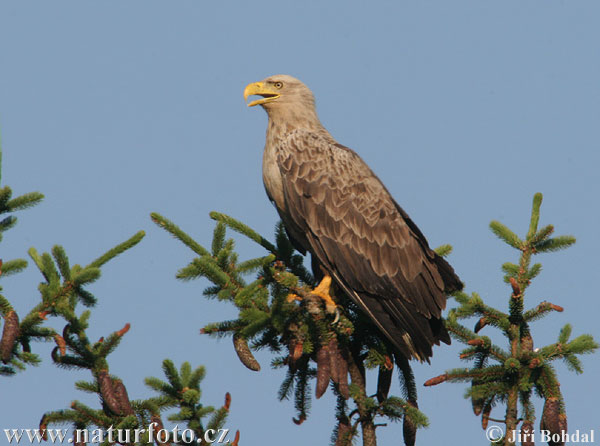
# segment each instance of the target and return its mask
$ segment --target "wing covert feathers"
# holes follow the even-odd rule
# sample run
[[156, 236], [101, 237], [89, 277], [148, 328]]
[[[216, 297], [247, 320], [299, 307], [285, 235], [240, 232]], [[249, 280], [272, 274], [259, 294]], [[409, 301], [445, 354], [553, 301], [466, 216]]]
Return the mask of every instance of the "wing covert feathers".
[[440, 316], [446, 304], [446, 293], [462, 288], [462, 284], [449, 264], [430, 249], [424, 236], [408, 216], [393, 199], [383, 184], [355, 152], [322, 135], [301, 130], [294, 130], [278, 143], [275, 151], [282, 178], [285, 207], [279, 211], [292, 237], [313, 254], [340, 286], [372, 319], [379, 328], [406, 357], [428, 360], [432, 353], [431, 345], [450, 341]]

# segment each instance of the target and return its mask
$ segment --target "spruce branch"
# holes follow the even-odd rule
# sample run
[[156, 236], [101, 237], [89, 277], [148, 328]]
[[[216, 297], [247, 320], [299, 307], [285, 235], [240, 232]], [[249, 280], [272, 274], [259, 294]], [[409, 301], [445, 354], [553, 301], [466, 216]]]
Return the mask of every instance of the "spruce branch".
[[522, 248], [523, 242], [520, 238], [507, 227], [501, 223], [497, 221], [492, 221], [489, 226], [496, 236], [512, 247], [519, 250]]
[[[44, 280], [38, 287], [41, 299], [24, 317], [19, 317], [8, 299], [0, 294], [0, 358], [4, 364], [0, 366], [0, 375], [10, 375], [40, 362], [40, 358], [30, 351], [33, 341], [54, 341], [55, 347], [50, 355], [57, 366], [63, 368], [76, 368], [89, 370], [93, 381], [77, 381], [74, 386], [85, 393], [98, 395], [99, 407], [95, 408], [74, 400], [68, 408], [46, 412], [40, 420], [41, 439], [48, 440], [46, 430], [49, 425], [69, 423], [76, 429], [89, 429], [94, 426], [104, 429], [124, 430], [134, 438], [132, 430], [142, 428], [149, 432], [149, 423], [161, 421], [160, 413], [173, 408], [186, 413], [186, 425], [194, 431], [201, 445], [206, 445], [201, 419], [211, 415], [207, 427], [216, 430], [224, 425], [231, 403], [231, 396], [227, 394], [225, 404], [218, 409], [202, 405], [199, 400], [200, 393], [199, 386], [204, 374], [202, 366], [193, 370], [189, 364], [183, 363], [179, 376], [170, 374], [171, 383], [152, 381], [160, 395], [143, 400], [130, 400], [124, 381], [109, 373], [108, 357], [117, 347], [129, 328], [129, 324], [95, 342], [91, 341], [86, 332], [89, 326], [90, 309], [79, 313], [79, 304], [89, 307], [96, 305], [96, 298], [85, 288], [100, 277], [102, 265], [139, 243], [145, 234], [142, 230], [129, 239], [111, 249], [86, 266], [72, 265], [63, 247], [56, 244], [49, 253], [40, 253], [34, 248], [30, 248], [29, 255], [42, 274]], [[44, 197], [36, 192], [13, 197], [11, 188], [4, 186], [0, 188], [0, 214], [23, 210], [38, 204]], [[0, 261], [0, 278], [22, 271], [28, 265], [24, 259]], [[0, 237], [17, 223], [16, 217], [9, 215], [0, 220]], [[62, 334], [43, 324], [51, 317], [62, 319], [65, 323]], [[176, 377], [183, 388], [173, 394], [168, 392]], [[152, 439], [146, 434], [135, 445], [149, 444]], [[246, 265], [247, 269], [258, 269], [264, 264], [260, 262], [256, 265]], [[238, 446], [240, 437], [237, 431], [232, 445]], [[227, 255], [221, 254], [220, 265], [227, 260]], [[176, 444], [157, 440], [157, 445]], [[70, 442], [82, 444], [75, 436]]]
[[[0, 295], [0, 309], [2, 325], [2, 334], [0, 340], [0, 358], [4, 365], [0, 366], [0, 375], [13, 375], [18, 371], [25, 370], [26, 366], [39, 364], [40, 358], [30, 351], [32, 341], [50, 340], [55, 332], [51, 329], [30, 324], [32, 314], [38, 313], [42, 308], [36, 306], [24, 317], [18, 315], [6, 297]], [[42, 201], [43, 195], [37, 192], [29, 193], [13, 198], [11, 188], [3, 185], [0, 189], [0, 214], [18, 211], [32, 207]], [[24, 259], [5, 260], [0, 259], [0, 279], [25, 270], [27, 263]], [[14, 215], [9, 215], [0, 221], [0, 241], [5, 232], [15, 226], [17, 219]]]
[[[336, 445], [346, 444], [354, 438], [360, 425], [364, 445], [375, 446], [376, 420], [381, 417], [404, 421], [405, 441], [410, 444], [417, 428], [427, 425], [426, 418], [416, 407], [416, 387], [407, 361], [402, 376], [407, 401], [388, 395], [391, 363], [390, 348], [379, 336], [369, 321], [342, 295], [334, 297], [344, 305], [338, 305], [335, 315], [329, 313], [322, 299], [313, 293], [315, 279], [304, 266], [302, 258], [295, 250], [281, 223], [276, 226], [274, 244], [248, 226], [224, 214], [213, 212], [209, 215], [216, 221], [210, 250], [200, 246], [196, 251], [200, 254], [176, 274], [179, 279], [186, 280], [206, 277], [212, 284], [204, 290], [204, 295], [232, 303], [238, 309], [238, 316], [235, 320], [217, 322], [206, 325], [200, 332], [216, 336], [232, 336], [235, 352], [244, 366], [254, 371], [261, 369], [251, 351], [266, 347], [277, 355], [270, 364], [275, 368], [288, 368], [279, 390], [278, 399], [293, 399], [296, 415], [293, 422], [300, 425], [310, 415], [312, 380], [316, 380], [315, 394], [318, 399], [330, 388], [338, 399], [337, 421], [332, 441]], [[239, 261], [232, 241], [226, 239], [225, 226], [243, 235], [267, 250], [267, 254]], [[378, 400], [367, 395], [365, 368], [384, 366], [383, 378], [378, 379]], [[162, 227], [172, 233], [175, 225], [162, 223]], [[355, 404], [353, 410], [347, 406], [350, 401]], [[256, 274], [253, 280], [247, 278], [252, 273]], [[442, 252], [449, 252], [449, 248], [443, 247]]]
[[453, 249], [451, 245], [447, 244], [438, 247], [433, 250], [438, 254], [438, 255], [442, 257], [446, 257], [451, 254]]
[[274, 254], [277, 251], [275, 246], [251, 228], [227, 215], [217, 212], [211, 212], [210, 215], [211, 218], [226, 225], [235, 231], [249, 238], [265, 248], [267, 250]]
[[[157, 378], [147, 378], [146, 383], [149, 387], [157, 391], [159, 395], [143, 400], [131, 400], [126, 387], [122, 380], [110, 374], [108, 356], [116, 349], [124, 335], [129, 331], [130, 325], [126, 324], [122, 328], [95, 342], [90, 341], [86, 333], [90, 311], [86, 310], [80, 316], [76, 315], [77, 299], [72, 298], [65, 302], [71, 307], [61, 306], [58, 302], [50, 314], [62, 317], [67, 322], [61, 336], [57, 334], [53, 335], [57, 346], [53, 351], [52, 358], [58, 366], [70, 368], [75, 367], [89, 370], [95, 381], [90, 382], [78, 381], [75, 387], [85, 392], [97, 395], [101, 404], [101, 408], [95, 409], [75, 400], [71, 405], [71, 410], [62, 410], [47, 412], [42, 419], [44, 424], [69, 422], [80, 428], [89, 428], [95, 426], [105, 429], [111, 427], [131, 432], [135, 429], [148, 429], [150, 423], [160, 420], [159, 413], [171, 409], [178, 410], [168, 416], [169, 420], [185, 422], [186, 426], [193, 431], [196, 438], [202, 440], [197, 444], [204, 444], [205, 427], [201, 419], [212, 415], [208, 423], [208, 429], [221, 428], [225, 423], [231, 400], [229, 396], [225, 406], [217, 410], [210, 406], [205, 406], [200, 403], [200, 383], [205, 375], [204, 367], [199, 367], [193, 370], [188, 363], [184, 363], [178, 371], [170, 360], [163, 361], [163, 368], [167, 381], [163, 381]], [[67, 267], [66, 255], [60, 248], [52, 251], [61, 272]], [[45, 255], [33, 255], [40, 259], [50, 285], [60, 279], [48, 272], [50, 266], [43, 261]], [[64, 296], [53, 300], [57, 302], [67, 296], [60, 286], [54, 286], [52, 296]], [[76, 270], [81, 275], [82, 271], [99, 269], [92, 266], [80, 271], [74, 267], [69, 274]], [[167, 441], [175, 445], [175, 439], [169, 437]], [[119, 249], [108, 251], [112, 254], [118, 253]], [[62, 273], [63, 279], [69, 275], [66, 271]]]
[[123, 242], [111, 249], [95, 260], [88, 265], [85, 269], [92, 268], [98, 268], [122, 253], [130, 249], [139, 243], [143, 239], [145, 235], [145, 231], [139, 231], [129, 239]]
[[2, 208], [0, 208], [0, 213], [7, 212], [12, 212], [29, 208], [34, 206], [38, 204], [42, 201], [44, 197], [42, 193], [36, 192], [32, 192], [13, 199], [6, 202]]
[[[539, 263], [531, 264], [532, 256], [545, 252], [559, 251], [575, 243], [573, 236], [558, 236], [551, 238], [555, 227], [547, 225], [538, 230], [542, 195], [538, 193], [534, 196], [528, 232], [523, 240], [503, 224], [496, 221], [490, 223], [491, 231], [503, 241], [521, 252], [518, 263], [507, 262], [502, 265], [504, 280], [511, 287], [507, 313], [487, 306], [477, 293], [468, 294], [460, 292], [454, 295], [459, 306], [449, 311], [446, 326], [452, 337], [469, 346], [459, 354], [462, 360], [474, 360], [474, 367], [450, 370], [425, 382], [425, 386], [432, 386], [447, 382], [470, 382], [470, 387], [465, 393], [465, 397], [471, 399], [475, 415], [481, 416], [482, 427], [486, 429], [493, 406], [500, 402], [506, 405], [505, 418], [499, 421], [506, 423], [503, 445], [512, 445], [513, 432], [522, 421], [521, 433], [533, 432], [535, 417], [531, 395], [533, 389], [545, 402], [541, 427], [555, 433], [566, 431], [566, 413], [556, 373], [550, 362], [557, 359], [563, 359], [568, 367], [577, 373], [582, 373], [582, 363], [578, 356], [595, 352], [599, 346], [590, 335], [581, 335], [570, 341], [572, 328], [570, 324], [565, 325], [558, 335], [558, 342], [534, 350], [529, 324], [554, 312], [563, 312], [563, 307], [547, 302], [542, 302], [526, 312], [524, 306], [526, 291], [532, 280], [540, 274], [542, 267]], [[488, 325], [499, 328], [507, 340], [509, 349], [505, 350], [492, 343], [488, 338], [479, 336], [478, 332]], [[474, 332], [462, 325], [458, 320], [479, 317]], [[496, 361], [495, 365], [487, 365], [488, 360]]]
[[533, 244], [534, 250], [540, 253], [545, 252], [552, 252], [561, 250], [567, 248], [575, 243], [576, 239], [571, 236], [560, 236], [556, 237], [543, 240], [537, 243]]
[[156, 224], [164, 229], [187, 246], [193, 251], [200, 256], [211, 255], [207, 250], [197, 243], [187, 234], [183, 231], [177, 226], [169, 220], [156, 213], [151, 213], [151, 218]]

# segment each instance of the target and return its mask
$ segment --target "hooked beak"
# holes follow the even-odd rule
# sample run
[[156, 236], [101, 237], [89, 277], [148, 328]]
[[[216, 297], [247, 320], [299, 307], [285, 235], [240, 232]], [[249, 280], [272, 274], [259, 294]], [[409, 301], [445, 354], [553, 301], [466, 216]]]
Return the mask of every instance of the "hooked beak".
[[256, 82], [247, 85], [244, 90], [244, 100], [247, 100], [249, 96], [256, 95], [262, 96], [262, 99], [258, 99], [253, 101], [248, 104], [248, 107], [259, 105], [274, 101], [280, 97], [279, 93], [263, 82]]

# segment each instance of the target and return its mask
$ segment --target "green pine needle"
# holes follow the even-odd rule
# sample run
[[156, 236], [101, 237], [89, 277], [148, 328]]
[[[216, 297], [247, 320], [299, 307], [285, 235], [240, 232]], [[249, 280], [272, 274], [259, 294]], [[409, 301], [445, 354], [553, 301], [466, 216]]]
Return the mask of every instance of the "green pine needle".
[[571, 236], [559, 236], [544, 240], [534, 245], [537, 252], [552, 252], [557, 251], [568, 248], [569, 246], [573, 245], [576, 241], [575, 237]]
[[190, 236], [169, 220], [157, 213], [151, 213], [151, 218], [153, 222], [164, 229], [187, 246], [193, 251], [200, 256], [209, 255], [211, 254], [203, 247], [193, 240]]
[[19, 259], [12, 260], [3, 262], [1, 269], [2, 273], [0, 277], [2, 277], [17, 273], [25, 269], [28, 265], [27, 260]]
[[502, 240], [506, 243], [514, 248], [519, 249], [523, 246], [523, 241], [513, 232], [507, 227], [503, 224], [497, 221], [492, 221], [489, 226], [493, 233]]
[[100, 277], [101, 273], [100, 269], [96, 267], [90, 267], [87, 267], [73, 277], [72, 281], [77, 287], [94, 282]]
[[505, 275], [504, 279], [506, 283], [509, 283], [511, 277], [516, 278], [518, 277], [520, 267], [517, 265], [511, 262], [507, 262], [502, 265], [502, 271], [504, 271], [506, 275]]
[[13, 216], [9, 216], [0, 221], [0, 232], [4, 232], [13, 227], [16, 223], [17, 222], [17, 218]]
[[561, 330], [558, 338], [558, 342], [562, 344], [566, 344], [568, 342], [571, 335], [572, 330], [572, 326], [570, 324], [566, 324]]
[[183, 268], [177, 273], [176, 277], [181, 280], [190, 280], [202, 276], [206, 277], [215, 284], [224, 287], [230, 281], [230, 277], [217, 265], [215, 260], [211, 256], [205, 255], [195, 259], [187, 266]]
[[241, 273], [248, 273], [256, 271], [260, 268], [269, 266], [273, 262], [274, 262], [276, 258], [274, 254], [269, 254], [269, 255], [252, 259], [242, 262], [237, 265], [237, 271]]
[[177, 394], [170, 385], [157, 378], [153, 377], [148, 377], [144, 379], [144, 381], [146, 386], [160, 393], [165, 394], [174, 393], [175, 395]]
[[94, 307], [97, 302], [97, 300], [93, 294], [88, 291], [83, 289], [80, 287], [75, 287], [74, 291], [83, 305], [87, 307]]
[[272, 253], [276, 253], [276, 247], [263, 237], [255, 231], [248, 226], [233, 218], [225, 214], [213, 211], [209, 214], [211, 218], [217, 221], [221, 222], [225, 224], [233, 230], [242, 234], [259, 244]]
[[213, 415], [207, 424], [206, 428], [207, 430], [211, 429], [216, 432], [217, 430], [223, 428], [228, 414], [228, 410], [223, 407], [214, 412]]
[[596, 343], [591, 335], [587, 334], [583, 334], [574, 339], [566, 345], [569, 351], [569, 352], [575, 354], [587, 354], [592, 353], [599, 348], [598, 343]]
[[575, 355], [571, 354], [564, 356], [564, 360], [566, 365], [568, 369], [578, 374], [584, 373], [583, 372], [583, 366], [581, 361]]
[[99, 387], [97, 383], [96, 382], [82, 381], [78, 381], [75, 383], [75, 387], [80, 390], [89, 393], [99, 393]]
[[31, 247], [28, 251], [28, 253], [31, 258], [34, 262], [40, 271], [41, 272], [43, 273], [43, 264], [42, 260], [40, 256], [35, 248]]
[[6, 315], [9, 311], [13, 310], [13, 308], [9, 301], [2, 295], [0, 295], [0, 311], [2, 315]]
[[22, 210], [34, 206], [42, 201], [45, 195], [37, 192], [31, 192], [33, 193], [28, 193], [8, 201], [6, 204], [7, 211], [12, 212], [18, 210]]
[[194, 370], [190, 376], [188, 381], [187, 382], [187, 386], [191, 388], [195, 388], [198, 389], [201, 381], [203, 380], [206, 374], [206, 369], [204, 366], [200, 366], [195, 369]]
[[162, 366], [164, 374], [167, 378], [171, 386], [176, 390], [181, 391], [183, 387], [183, 385], [180, 379], [179, 374], [176, 368], [171, 360], [165, 359]]
[[542, 265], [539, 263], [535, 263], [527, 272], [525, 275], [526, 280], [529, 281], [533, 280], [536, 276], [537, 277], [542, 270]]
[[552, 306], [549, 302], [543, 302], [539, 304], [539, 305], [532, 309], [528, 310], [523, 313], [523, 319], [525, 322], [529, 322], [537, 320], [543, 317], [550, 312], [555, 311]]
[[12, 195], [12, 191], [10, 187], [6, 186], [5, 186], [1, 188], [0, 189], [0, 213], [3, 213], [8, 211], [7, 207], [6, 206], [7, 203], [10, 199]]
[[451, 254], [451, 253], [453, 249], [451, 245], [449, 244], [444, 244], [434, 249], [435, 252], [441, 257], [446, 257]]
[[533, 200], [532, 211], [527, 239], [530, 239], [536, 232], [538, 227], [540, 211], [541, 204], [544, 196], [540, 193], [535, 193]]
[[535, 245], [543, 240], [547, 239], [554, 231], [554, 229], [553, 225], [547, 225], [536, 233], [534, 236], [529, 239], [529, 242]]
[[61, 274], [64, 280], [68, 281], [71, 277], [71, 271], [69, 265], [69, 261], [65, 251], [63, 247], [56, 244], [52, 249], [52, 254], [58, 267]]
[[226, 231], [226, 225], [221, 222], [218, 222], [214, 230], [213, 236], [212, 249], [212, 255], [215, 256], [222, 250], [224, 246], [224, 242]]
[[145, 231], [139, 231], [129, 239], [111, 249], [88, 265], [88, 267], [99, 267], [105, 264], [110, 260], [131, 248], [137, 244], [142, 240], [145, 235]]
[[120, 343], [123, 337], [123, 336], [116, 333], [113, 333], [107, 337], [103, 342], [99, 344], [97, 349], [95, 349], [95, 353], [101, 358], [105, 358], [112, 352], [113, 352]]

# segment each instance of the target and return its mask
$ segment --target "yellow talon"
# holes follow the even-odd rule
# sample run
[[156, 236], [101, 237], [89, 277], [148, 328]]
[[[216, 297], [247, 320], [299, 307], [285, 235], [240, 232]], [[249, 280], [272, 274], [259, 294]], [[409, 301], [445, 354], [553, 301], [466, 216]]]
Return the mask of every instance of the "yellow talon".
[[322, 298], [325, 302], [327, 312], [331, 314], [337, 313], [337, 306], [335, 302], [330, 295], [331, 291], [331, 284], [332, 280], [330, 276], [326, 275], [322, 280], [318, 286], [314, 289], [312, 293]]
[[[330, 314], [336, 314], [334, 322], [335, 324], [339, 319], [340, 313], [338, 308], [336, 304], [331, 295], [331, 286], [332, 280], [330, 276], [326, 275], [322, 280], [317, 287], [315, 287], [311, 293], [312, 294], [317, 296], [324, 300], [326, 308], [326, 311]], [[301, 301], [303, 298], [294, 293], [290, 293], [285, 300], [290, 303], [294, 301]]]
[[293, 293], [289, 293], [287, 297], [287, 302], [290, 303], [294, 301], [300, 301], [301, 299], [299, 296]]

